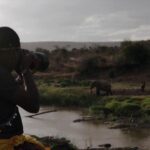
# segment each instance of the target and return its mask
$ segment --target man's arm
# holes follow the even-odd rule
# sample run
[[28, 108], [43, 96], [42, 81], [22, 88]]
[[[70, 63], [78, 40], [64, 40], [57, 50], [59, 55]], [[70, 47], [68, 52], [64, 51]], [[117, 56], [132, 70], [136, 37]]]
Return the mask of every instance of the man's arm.
[[22, 71], [18, 73], [21, 75], [18, 75], [22, 78], [23, 84], [23, 85], [18, 88], [17, 89], [14, 96], [14, 100], [15, 104], [19, 105], [21, 107], [27, 111], [33, 113], [35, 113], [39, 111], [39, 95], [38, 90], [33, 79], [33, 77], [29, 68], [30, 65], [32, 61], [32, 55], [30, 53], [26, 53], [28, 54], [23, 55], [22, 61], [20, 65], [21, 65]]
[[39, 94], [36, 86], [31, 73], [30, 70], [26, 70], [26, 71], [23, 75], [23, 79], [24, 85], [18, 88], [17, 89], [14, 95], [14, 103], [18, 105], [27, 111], [33, 113], [37, 113], [39, 110]]

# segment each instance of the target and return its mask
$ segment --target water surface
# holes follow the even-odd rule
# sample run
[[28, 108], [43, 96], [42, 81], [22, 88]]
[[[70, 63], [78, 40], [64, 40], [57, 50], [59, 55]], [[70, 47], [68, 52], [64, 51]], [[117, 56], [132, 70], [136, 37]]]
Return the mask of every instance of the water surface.
[[[61, 110], [56, 112], [50, 113], [45, 114], [37, 116], [34, 118], [29, 118], [24, 116], [29, 115], [29, 114], [21, 109], [20, 111], [23, 119], [24, 129], [25, 133], [32, 134], [39, 136], [52, 136], [65, 137], [71, 140], [71, 142], [81, 148], [84, 148], [88, 146], [98, 146], [99, 144], [110, 143], [114, 146], [135, 146], [142, 147], [148, 149], [150, 146], [150, 129], [146, 130], [142, 129], [143, 130], [128, 131], [124, 131], [120, 129], [108, 129], [108, 126], [104, 124], [96, 123], [84, 122], [74, 123], [73, 120], [80, 118], [81, 118], [81, 113], [80, 111], [70, 110]], [[48, 108], [44, 107], [46, 108], [42, 108], [42, 110], [48, 110]]]

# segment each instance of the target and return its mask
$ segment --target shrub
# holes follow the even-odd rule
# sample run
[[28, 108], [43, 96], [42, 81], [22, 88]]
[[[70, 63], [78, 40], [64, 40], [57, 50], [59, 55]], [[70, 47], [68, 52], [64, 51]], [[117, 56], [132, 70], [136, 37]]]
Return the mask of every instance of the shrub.
[[150, 108], [150, 98], [145, 98], [142, 102], [142, 107], [144, 108], [148, 107], [146, 108]]
[[140, 103], [141, 99], [132, 97], [128, 97], [130, 98], [125, 98], [124, 103], [130, 103], [140, 105]]
[[116, 100], [113, 100], [109, 102], [104, 106], [109, 109], [110, 109], [113, 113], [117, 115], [118, 113], [119, 107], [120, 109], [121, 102], [120, 102]]
[[148, 47], [143, 43], [145, 42], [128, 42], [125, 44], [123, 44], [122, 49], [122, 57], [125, 62], [124, 63], [126, 64], [138, 66], [141, 66], [145, 65], [149, 63], [150, 55], [150, 51]]
[[148, 115], [150, 115], [150, 98], [147, 98], [143, 100], [141, 106], [142, 104], [142, 108], [144, 112]]
[[91, 107], [90, 108], [90, 113], [93, 114], [98, 115], [103, 114], [105, 118], [107, 118], [109, 114], [113, 113], [112, 112], [110, 109], [103, 106], [101, 106], [97, 105], [99, 106], [95, 105]]
[[71, 141], [65, 138], [51, 137], [41, 137], [43, 138], [35, 137], [46, 146], [49, 146], [50, 144], [51, 149], [54, 150], [61, 150], [59, 149], [64, 150], [78, 150], [78, 149], [75, 145], [70, 142]]
[[97, 76], [95, 75], [99, 74], [100, 70], [100, 66], [107, 61], [103, 58], [99, 56], [95, 56], [95, 55], [93, 56], [89, 56], [81, 60], [81, 61], [78, 67], [78, 71], [81, 76], [87, 76], [85, 77], [92, 76]]
[[137, 104], [124, 102], [124, 104], [123, 102], [118, 110], [118, 113], [122, 116], [128, 117], [133, 116], [134, 117], [142, 115], [141, 114], [141, 109], [140, 105]]
[[104, 107], [102, 106], [101, 106], [97, 105], [99, 106], [95, 105], [93, 106], [91, 106], [90, 109], [90, 113], [93, 114], [97, 114], [97, 115], [101, 114]]
[[132, 100], [133, 99], [129, 99], [121, 101], [117, 100], [111, 100], [110, 102], [106, 103], [105, 107], [110, 109], [113, 113], [115, 115], [119, 117], [124, 116], [124, 117], [128, 117], [133, 116], [133, 117], [140, 116], [142, 113], [141, 107], [137, 102]]

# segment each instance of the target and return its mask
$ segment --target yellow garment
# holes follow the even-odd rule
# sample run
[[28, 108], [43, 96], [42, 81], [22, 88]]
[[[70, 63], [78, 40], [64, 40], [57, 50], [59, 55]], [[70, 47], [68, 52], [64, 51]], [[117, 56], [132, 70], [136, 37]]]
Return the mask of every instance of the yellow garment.
[[0, 139], [0, 150], [14, 150], [14, 147], [24, 143], [25, 142], [27, 142], [35, 144], [39, 146], [44, 150], [50, 150], [50, 147], [49, 149], [44, 147], [44, 145], [39, 142], [34, 138], [28, 135], [18, 135], [16, 136], [15, 136], [9, 139]]

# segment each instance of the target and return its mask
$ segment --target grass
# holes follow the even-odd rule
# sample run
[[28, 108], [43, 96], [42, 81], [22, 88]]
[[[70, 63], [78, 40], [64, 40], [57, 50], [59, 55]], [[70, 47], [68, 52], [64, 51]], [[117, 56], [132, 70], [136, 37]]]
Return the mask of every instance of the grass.
[[[146, 123], [150, 123], [150, 97], [141, 97], [143, 98], [135, 97], [109, 97], [109, 99], [102, 104], [97, 105], [97, 104], [90, 107], [90, 113], [98, 116], [102, 116], [106, 119], [118, 118], [118, 119], [123, 117], [128, 118], [136, 118], [136, 120], [140, 120], [140, 122]], [[110, 116], [112, 117], [110, 118], [106, 118]]]
[[40, 103], [43, 105], [47, 105], [52, 106], [52, 105], [57, 106], [74, 107], [88, 107], [95, 103], [97, 103], [99, 99], [97, 96], [93, 95], [90, 94], [88, 88], [86, 87], [58, 87], [50, 86], [45, 83], [41, 83], [43, 84], [38, 85], [39, 91], [40, 91], [41, 99]]
[[124, 82], [126, 83], [119, 82], [115, 82], [114, 84], [113, 82], [112, 88], [115, 89], [129, 89], [138, 87], [138, 85], [137, 84], [129, 83]]

